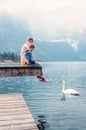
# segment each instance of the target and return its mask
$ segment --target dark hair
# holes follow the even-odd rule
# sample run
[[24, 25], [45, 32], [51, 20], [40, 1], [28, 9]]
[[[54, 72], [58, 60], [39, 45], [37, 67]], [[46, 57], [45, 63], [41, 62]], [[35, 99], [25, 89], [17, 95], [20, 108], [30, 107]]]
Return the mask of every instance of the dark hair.
[[34, 41], [33, 38], [28, 38], [28, 41], [32, 41], [33, 42]]
[[31, 48], [35, 48], [35, 46], [36, 45], [32, 44], [28, 47]]

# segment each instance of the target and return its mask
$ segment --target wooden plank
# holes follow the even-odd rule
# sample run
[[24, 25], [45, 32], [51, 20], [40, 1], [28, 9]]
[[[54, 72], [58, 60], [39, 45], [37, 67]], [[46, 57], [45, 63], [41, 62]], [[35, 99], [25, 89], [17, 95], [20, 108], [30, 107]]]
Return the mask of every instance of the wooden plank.
[[0, 97], [0, 130], [38, 130], [38, 129], [35, 123], [31, 113], [24, 100], [23, 96], [20, 94], [1, 94]]
[[[5, 111], [4, 113], [0, 113], [0, 116], [8, 116], [12, 115], [10, 116], [15, 115], [21, 115], [21, 113], [24, 114], [27, 112], [28, 114], [28, 111], [26, 110], [22, 110], [24, 111], [21, 110], [19, 111], [8, 111], [10, 112]], [[29, 115], [30, 115], [30, 114], [29, 113]]]
[[35, 128], [36, 127], [31, 124], [29, 124], [30, 127], [28, 129], [28, 124], [18, 124], [20, 125], [11, 126], [13, 125], [8, 126], [4, 126], [0, 127], [0, 130], [38, 130]]
[[4, 77], [3, 76], [5, 77], [14, 76], [38, 76], [42, 75], [42, 66], [41, 66], [38, 64], [33, 64], [35, 65], [21, 66], [0, 66], [0, 77]]
[[11, 120], [12, 118], [13, 116], [14, 121], [15, 120], [19, 119], [23, 119], [27, 118], [32, 119], [32, 116], [29, 114], [30, 115], [26, 114], [22, 113], [24, 114], [19, 115], [21, 114], [18, 115], [14, 115], [16, 114], [12, 115], [12, 116], [11, 118], [11, 115], [8, 115], [0, 116], [0, 121], [2, 121]]

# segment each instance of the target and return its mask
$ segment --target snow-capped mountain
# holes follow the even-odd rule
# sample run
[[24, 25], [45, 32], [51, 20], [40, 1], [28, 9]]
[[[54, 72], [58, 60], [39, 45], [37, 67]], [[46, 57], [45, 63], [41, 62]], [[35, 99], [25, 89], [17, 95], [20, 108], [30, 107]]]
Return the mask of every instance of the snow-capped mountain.
[[[37, 60], [38, 59], [44, 61], [81, 61], [86, 61], [86, 31], [84, 30], [79, 30], [72, 32], [66, 32], [66, 30], [64, 30], [64, 33], [61, 33], [61, 30], [59, 36], [56, 36], [59, 34], [55, 32], [55, 36], [53, 35], [52, 37], [48, 37], [45, 39], [41, 37], [35, 38], [36, 51], [35, 49], [34, 53]], [[25, 22], [15, 21], [7, 17], [2, 17], [4, 18], [0, 19], [0, 53], [11, 51], [9, 52], [15, 52], [19, 54], [22, 44], [26, 42], [27, 37], [32, 37], [32, 35], [31, 31], [28, 26]], [[35, 36], [37, 34], [34, 34], [34, 38]]]

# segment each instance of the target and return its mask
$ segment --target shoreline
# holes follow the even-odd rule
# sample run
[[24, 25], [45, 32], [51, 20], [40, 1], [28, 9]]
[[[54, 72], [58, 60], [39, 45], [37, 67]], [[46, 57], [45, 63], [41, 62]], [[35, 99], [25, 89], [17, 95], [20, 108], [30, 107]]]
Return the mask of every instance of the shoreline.
[[[49, 64], [54, 63], [86, 63], [86, 61], [42, 61], [40, 62], [39, 63], [39, 64], [44, 63], [51, 63]], [[15, 62], [11, 61], [13, 62], [9, 61], [7, 62], [0, 62], [0, 65], [7, 64], [20, 64], [20, 62]]]

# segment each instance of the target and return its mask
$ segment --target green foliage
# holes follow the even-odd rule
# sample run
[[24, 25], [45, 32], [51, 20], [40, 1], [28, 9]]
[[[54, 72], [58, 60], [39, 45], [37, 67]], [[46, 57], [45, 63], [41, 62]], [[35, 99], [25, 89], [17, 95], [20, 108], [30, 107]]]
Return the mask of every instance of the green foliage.
[[11, 60], [15, 62], [19, 62], [20, 58], [18, 54], [13, 52], [5, 52], [1, 54], [0, 52], [0, 59], [1, 61], [6, 60]]

